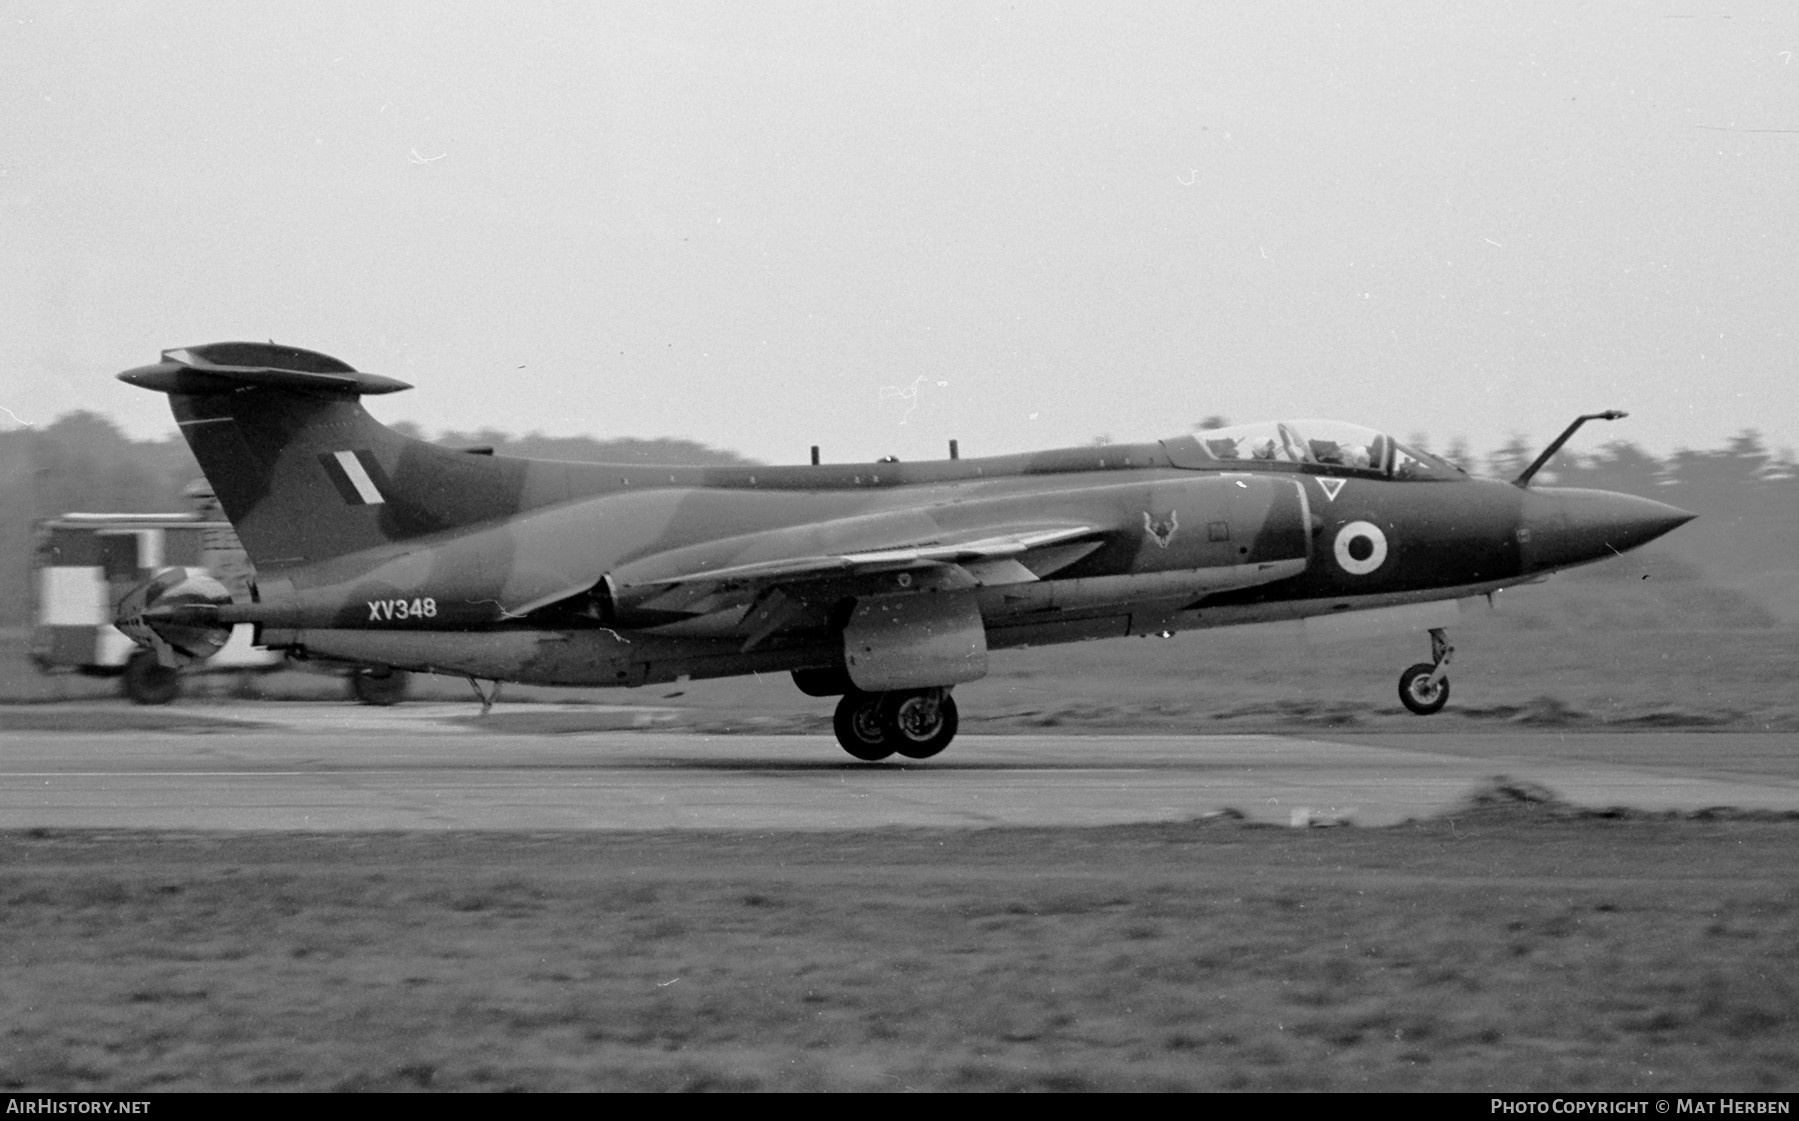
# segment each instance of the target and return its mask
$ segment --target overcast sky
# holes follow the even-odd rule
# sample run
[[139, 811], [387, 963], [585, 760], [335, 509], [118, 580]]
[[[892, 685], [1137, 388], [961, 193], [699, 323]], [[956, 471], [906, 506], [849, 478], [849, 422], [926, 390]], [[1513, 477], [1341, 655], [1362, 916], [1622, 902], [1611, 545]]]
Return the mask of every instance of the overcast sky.
[[1775, 447], [1799, 444], [1799, 4], [1676, 0], [1483, 4], [1302, 2], [817, 4], [78, 3], [7, 0], [0, 37], [0, 395], [0, 427], [93, 408], [140, 437], [173, 431], [164, 399], [112, 379], [170, 346], [271, 337], [415, 383], [414, 391], [370, 402], [376, 416], [444, 429], [690, 438], [772, 462], [800, 462], [815, 442], [830, 460], [939, 457], [953, 436], [967, 455], [1181, 434], [1202, 418], [1334, 417], [1489, 449], [1519, 431], [1541, 444], [1578, 412], [1621, 407], [1633, 416], [1582, 440], [1631, 439], [1661, 454], [1758, 427]]

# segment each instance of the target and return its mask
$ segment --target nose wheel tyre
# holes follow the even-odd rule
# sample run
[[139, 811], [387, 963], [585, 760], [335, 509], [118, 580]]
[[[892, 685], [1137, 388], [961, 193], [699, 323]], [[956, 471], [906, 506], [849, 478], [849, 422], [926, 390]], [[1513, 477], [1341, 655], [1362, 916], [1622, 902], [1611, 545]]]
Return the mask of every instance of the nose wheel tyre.
[[840, 745], [855, 758], [864, 761], [879, 761], [893, 754], [898, 746], [882, 714], [882, 695], [852, 691], [843, 696], [834, 713], [833, 728]]
[[912, 759], [925, 759], [940, 753], [956, 734], [959, 720], [957, 707], [952, 697], [943, 689], [888, 694], [882, 705], [883, 717], [894, 749], [902, 756]]
[[1398, 688], [1399, 697], [1403, 705], [1412, 712], [1419, 715], [1430, 715], [1439, 711], [1446, 705], [1451, 687], [1446, 676], [1433, 683], [1430, 679], [1437, 667], [1429, 663], [1419, 663], [1411, 666], [1401, 675]]

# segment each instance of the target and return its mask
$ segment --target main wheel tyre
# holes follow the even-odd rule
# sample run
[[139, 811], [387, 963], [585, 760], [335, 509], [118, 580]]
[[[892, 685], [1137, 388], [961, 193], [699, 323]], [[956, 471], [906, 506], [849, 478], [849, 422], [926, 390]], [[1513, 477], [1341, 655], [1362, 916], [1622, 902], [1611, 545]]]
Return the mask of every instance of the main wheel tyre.
[[895, 739], [883, 718], [881, 695], [853, 691], [845, 694], [835, 710], [833, 721], [834, 732], [842, 747], [855, 758], [865, 761], [880, 761], [895, 752]]
[[1446, 705], [1450, 691], [1449, 678], [1444, 677], [1433, 683], [1429, 680], [1436, 668], [1433, 664], [1421, 663], [1408, 667], [1400, 677], [1398, 689], [1400, 699], [1407, 709], [1418, 715], [1429, 715], [1438, 712]]
[[958, 709], [953, 699], [944, 689], [889, 693], [882, 706], [882, 716], [895, 750], [902, 756], [912, 759], [925, 759], [940, 753], [953, 739], [958, 727]]
[[122, 680], [122, 688], [126, 696], [135, 703], [142, 705], [161, 705], [169, 703], [179, 696], [181, 687], [178, 670], [160, 665], [152, 653], [141, 650], [131, 655], [126, 664]]
[[374, 706], [391, 706], [399, 703], [405, 698], [409, 683], [407, 675], [403, 671], [392, 670], [382, 673], [370, 667], [360, 667], [349, 674], [349, 687], [353, 698], [362, 703]]

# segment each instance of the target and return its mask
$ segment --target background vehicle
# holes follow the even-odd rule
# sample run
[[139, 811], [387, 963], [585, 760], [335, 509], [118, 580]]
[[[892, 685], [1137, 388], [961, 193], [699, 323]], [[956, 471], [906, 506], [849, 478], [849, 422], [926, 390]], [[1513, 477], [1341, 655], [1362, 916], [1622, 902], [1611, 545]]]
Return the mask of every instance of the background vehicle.
[[125, 593], [167, 566], [204, 566], [229, 587], [241, 588], [250, 570], [228, 522], [207, 520], [198, 514], [67, 513], [38, 523], [32, 586], [34, 602], [30, 657], [41, 671], [119, 677], [124, 694], [139, 704], [166, 704], [180, 695], [180, 673], [261, 672], [283, 667], [281, 655], [252, 646], [252, 627], [237, 625], [223, 650], [183, 672], [163, 667], [112, 625], [113, 606]]
[[[282, 654], [253, 646], [253, 627], [234, 626], [229, 641], [216, 654], [181, 670], [161, 666], [150, 652], [139, 648], [113, 625], [114, 605], [128, 592], [168, 566], [203, 567], [236, 597], [246, 600], [253, 571], [232, 527], [218, 512], [210, 488], [198, 482], [187, 490], [199, 509], [194, 513], [68, 513], [38, 522], [33, 558], [31, 660], [44, 673], [69, 672], [120, 679], [122, 693], [137, 704], [166, 704], [180, 696], [182, 675], [197, 673], [262, 673], [291, 667]], [[350, 696], [365, 703], [391, 706], [404, 698], [408, 680], [404, 673], [354, 665], [345, 674]]]

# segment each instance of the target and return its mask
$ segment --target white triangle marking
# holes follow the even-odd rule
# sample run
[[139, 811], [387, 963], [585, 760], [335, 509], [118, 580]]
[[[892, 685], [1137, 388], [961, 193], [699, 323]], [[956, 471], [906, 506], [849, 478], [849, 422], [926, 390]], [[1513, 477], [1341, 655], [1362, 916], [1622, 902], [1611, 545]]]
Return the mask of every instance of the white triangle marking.
[[1340, 478], [1318, 478], [1318, 483], [1328, 499], [1333, 502], [1348, 480]]

